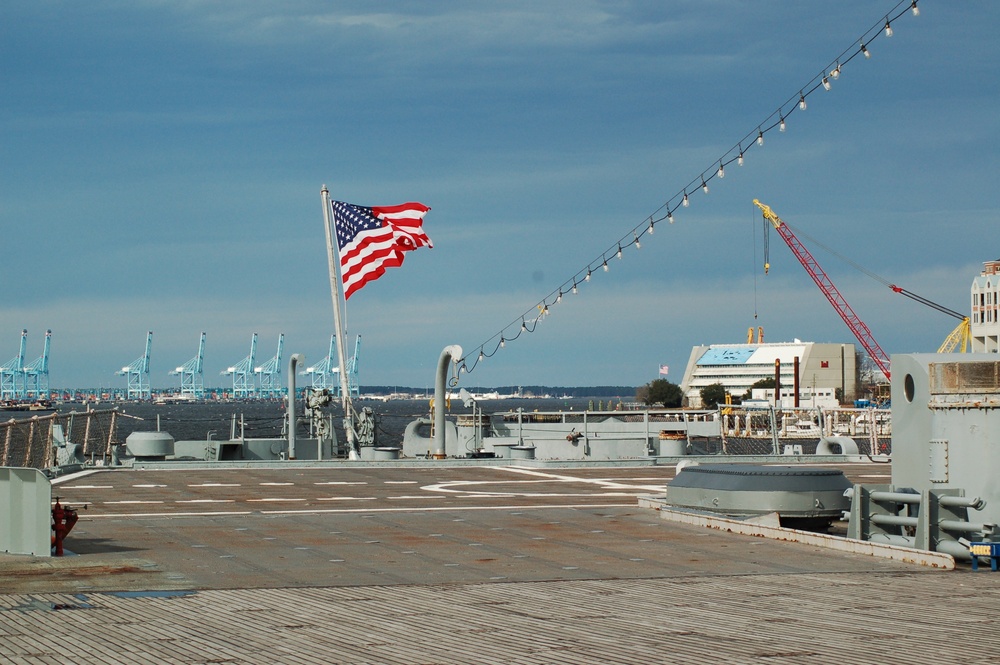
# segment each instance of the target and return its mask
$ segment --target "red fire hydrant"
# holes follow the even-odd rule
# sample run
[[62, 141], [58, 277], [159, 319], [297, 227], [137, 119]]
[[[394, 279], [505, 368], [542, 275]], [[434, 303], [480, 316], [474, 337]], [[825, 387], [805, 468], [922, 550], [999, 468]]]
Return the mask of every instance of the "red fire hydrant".
[[78, 519], [77, 510], [69, 507], [63, 507], [57, 496], [55, 504], [52, 510], [53, 528], [52, 544], [55, 556], [63, 556], [63, 541], [70, 532]]

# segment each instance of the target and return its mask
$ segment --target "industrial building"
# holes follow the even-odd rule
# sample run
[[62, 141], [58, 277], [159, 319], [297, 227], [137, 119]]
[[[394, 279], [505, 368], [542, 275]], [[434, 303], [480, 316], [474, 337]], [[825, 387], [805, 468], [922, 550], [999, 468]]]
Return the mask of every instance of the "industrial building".
[[[858, 379], [855, 345], [851, 343], [822, 343], [796, 341], [787, 343], [718, 344], [693, 347], [680, 387], [683, 391], [686, 405], [695, 408], [701, 407], [701, 390], [710, 385], [721, 384], [732, 396], [741, 397], [760, 379], [773, 378], [778, 367], [782, 395], [793, 395], [793, 389], [797, 384], [800, 395], [813, 394], [823, 390], [832, 390], [841, 394], [844, 401], [852, 401], [856, 398]], [[795, 378], [796, 359], [798, 370], [798, 382]]]

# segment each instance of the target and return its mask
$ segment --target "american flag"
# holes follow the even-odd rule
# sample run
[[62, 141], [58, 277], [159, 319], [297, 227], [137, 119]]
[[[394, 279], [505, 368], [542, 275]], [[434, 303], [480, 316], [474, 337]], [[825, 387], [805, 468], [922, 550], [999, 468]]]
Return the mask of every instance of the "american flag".
[[331, 201], [335, 229], [338, 243], [345, 300], [368, 282], [376, 279], [383, 275], [387, 267], [400, 267], [403, 262], [403, 253], [423, 246], [434, 247], [431, 241], [422, 228], [423, 217], [430, 208], [420, 203], [412, 202], [394, 206], [364, 207], [337, 201]]
[[659, 374], [662, 375], [668, 375], [669, 369], [667, 365], [660, 365], [659, 368]]

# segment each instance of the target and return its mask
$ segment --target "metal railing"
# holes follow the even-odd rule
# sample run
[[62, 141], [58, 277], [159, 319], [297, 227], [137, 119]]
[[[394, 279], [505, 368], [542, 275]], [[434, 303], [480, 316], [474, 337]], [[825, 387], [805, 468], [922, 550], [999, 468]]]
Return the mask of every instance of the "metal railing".
[[57, 466], [57, 447], [64, 444], [77, 444], [77, 456], [93, 462], [107, 463], [110, 459], [113, 446], [118, 445], [117, 434], [118, 421], [123, 415], [116, 409], [76, 412], [56, 413], [0, 422], [0, 466], [24, 467], [42, 469]]

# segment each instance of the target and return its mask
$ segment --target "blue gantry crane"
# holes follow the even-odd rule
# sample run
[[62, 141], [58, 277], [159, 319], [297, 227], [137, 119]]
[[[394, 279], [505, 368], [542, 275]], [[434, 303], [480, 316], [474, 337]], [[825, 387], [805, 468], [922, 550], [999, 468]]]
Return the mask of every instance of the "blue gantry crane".
[[127, 376], [126, 399], [131, 400], [151, 400], [151, 388], [149, 380], [149, 367], [151, 347], [152, 332], [148, 330], [146, 339], [145, 352], [141, 357], [116, 372], [116, 375]]
[[[331, 336], [330, 348], [328, 355], [315, 365], [309, 367], [301, 374], [310, 376], [313, 389], [328, 389], [333, 395], [340, 397], [341, 387], [338, 375], [339, 371], [335, 345], [336, 341], [335, 336]], [[349, 382], [349, 390], [352, 396], [358, 397], [360, 390], [358, 375], [358, 362], [361, 340], [361, 336], [357, 335], [354, 354], [347, 364], [347, 370]]]
[[361, 336], [357, 335], [354, 353], [347, 365], [348, 382], [350, 395], [354, 397], [359, 397], [360, 385], [359, 386], [358, 362], [361, 340]]
[[0, 399], [7, 400], [20, 400], [25, 398], [24, 371], [24, 364], [27, 336], [27, 330], [23, 329], [21, 335], [19, 354], [0, 367]]
[[46, 400], [50, 398], [49, 370], [49, 356], [52, 331], [46, 329], [42, 355], [23, 367], [25, 397], [29, 399]]
[[307, 367], [301, 374], [306, 376], [310, 376], [312, 389], [326, 389], [336, 394], [335, 390], [339, 389], [339, 383], [337, 380], [337, 371], [336, 349], [335, 347], [336, 339], [335, 335], [332, 335], [328, 354], [317, 364]]
[[206, 338], [206, 332], [201, 332], [197, 355], [183, 365], [169, 372], [170, 375], [180, 375], [181, 379], [180, 394], [199, 400], [205, 397], [203, 367], [204, 353]]
[[259, 394], [261, 398], [268, 399], [281, 396], [282, 387], [281, 384], [281, 373], [282, 369], [281, 365], [284, 336], [282, 332], [279, 336], [276, 355], [260, 366], [253, 368], [258, 380]]
[[233, 377], [233, 399], [248, 399], [256, 397], [256, 388], [254, 376], [257, 341], [258, 336], [256, 332], [252, 335], [251, 347], [249, 355], [234, 366], [229, 367], [220, 374]]

